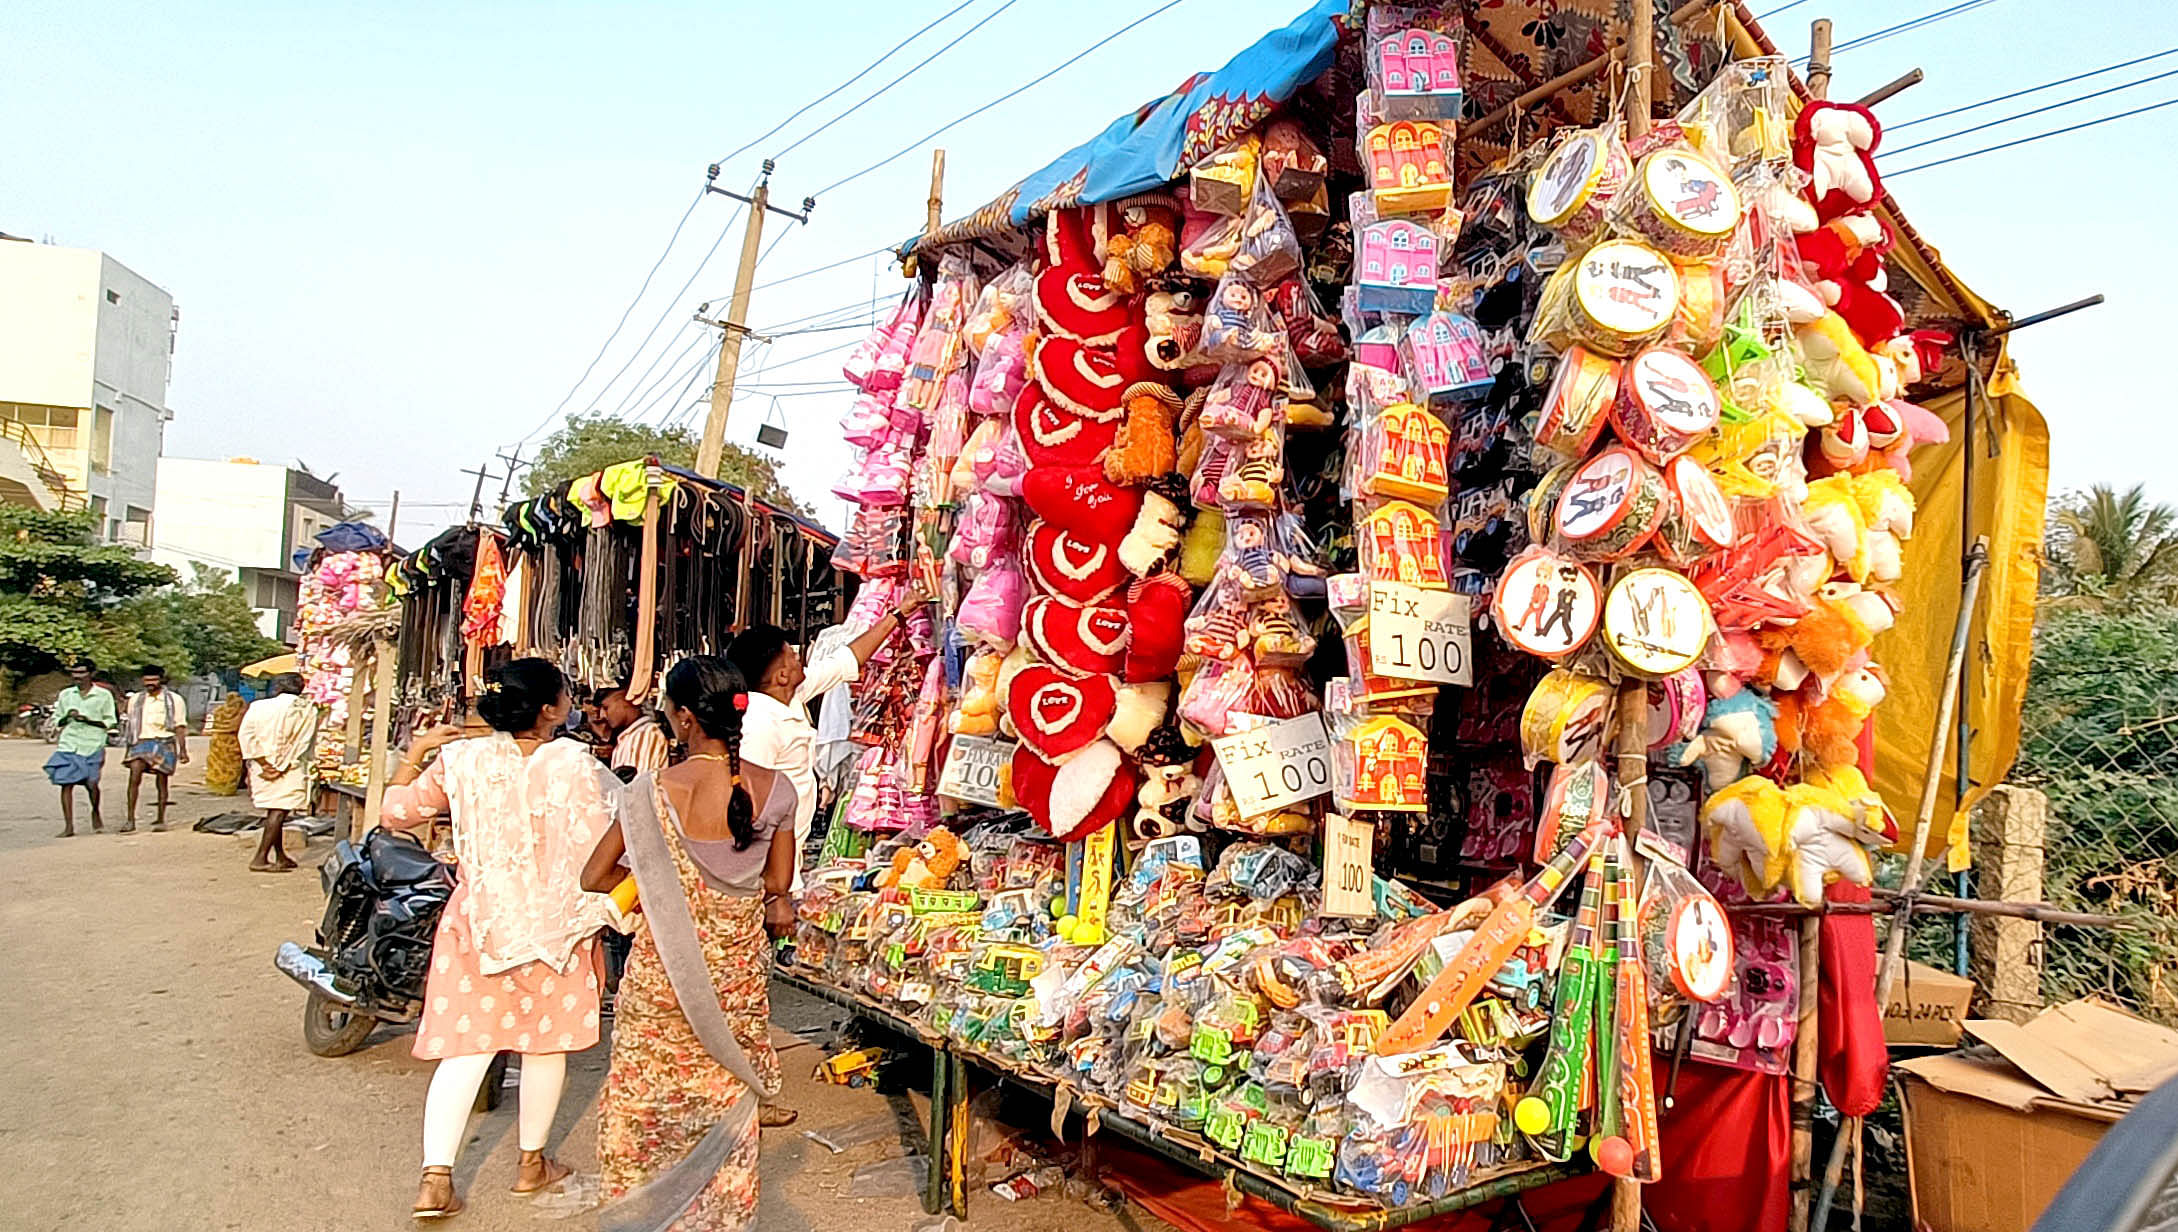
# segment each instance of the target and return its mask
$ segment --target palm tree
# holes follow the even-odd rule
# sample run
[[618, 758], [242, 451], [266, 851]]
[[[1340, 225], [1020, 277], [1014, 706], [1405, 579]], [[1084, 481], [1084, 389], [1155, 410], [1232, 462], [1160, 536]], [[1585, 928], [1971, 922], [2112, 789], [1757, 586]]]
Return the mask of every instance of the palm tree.
[[2120, 493], [2102, 484], [2084, 493], [2075, 492], [2061, 498], [2045, 532], [2044, 591], [2056, 605], [2100, 608], [2112, 604], [2168, 600], [2178, 588], [2178, 511], [2165, 504], [2150, 504], [2142, 484]]

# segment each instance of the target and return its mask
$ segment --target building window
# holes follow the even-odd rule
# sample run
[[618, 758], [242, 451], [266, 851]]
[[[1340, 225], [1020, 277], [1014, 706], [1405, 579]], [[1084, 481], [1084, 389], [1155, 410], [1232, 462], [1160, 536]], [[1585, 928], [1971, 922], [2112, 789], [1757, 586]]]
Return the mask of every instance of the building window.
[[80, 412], [78, 408], [8, 403], [0, 403], [0, 419], [8, 419], [23, 425], [41, 448], [51, 452], [73, 453], [78, 447], [78, 428]]
[[96, 407], [94, 413], [90, 461], [93, 469], [102, 472], [110, 470], [112, 459], [113, 430], [116, 411], [110, 407]]
[[128, 544], [147, 548], [152, 545], [151, 528], [151, 510], [128, 505], [126, 508], [122, 540]]
[[120, 301], [120, 297], [117, 291], [108, 288], [105, 292], [105, 298], [108, 303], [117, 305]]

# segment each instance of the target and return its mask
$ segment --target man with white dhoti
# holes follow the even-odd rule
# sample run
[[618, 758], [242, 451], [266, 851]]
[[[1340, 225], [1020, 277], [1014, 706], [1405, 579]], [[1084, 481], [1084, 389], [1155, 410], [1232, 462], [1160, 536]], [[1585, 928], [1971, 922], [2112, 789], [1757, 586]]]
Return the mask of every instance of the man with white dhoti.
[[237, 731], [241, 752], [249, 768], [252, 804], [266, 811], [261, 842], [249, 869], [254, 872], [288, 872], [298, 866], [282, 849], [285, 824], [293, 813], [309, 808], [309, 770], [319, 718], [318, 706], [302, 696], [303, 680], [293, 672], [273, 678], [270, 695], [251, 704]]

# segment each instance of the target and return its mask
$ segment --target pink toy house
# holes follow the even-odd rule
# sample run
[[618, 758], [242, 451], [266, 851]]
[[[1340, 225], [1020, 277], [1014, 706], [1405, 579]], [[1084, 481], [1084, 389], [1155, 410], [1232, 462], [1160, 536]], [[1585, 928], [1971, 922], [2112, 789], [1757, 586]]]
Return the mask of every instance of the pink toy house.
[[1418, 28], [1394, 31], [1378, 42], [1375, 55], [1376, 84], [1383, 101], [1382, 115], [1390, 119], [1456, 120], [1463, 102], [1456, 43], [1446, 34]]
[[1459, 313], [1437, 312], [1412, 326], [1405, 338], [1418, 384], [1433, 398], [1460, 400], [1486, 392], [1495, 381], [1484, 352], [1482, 332], [1472, 320]]
[[1357, 283], [1359, 307], [1365, 312], [1419, 316], [1429, 313], [1436, 302], [1438, 238], [1428, 227], [1410, 220], [1393, 217], [1364, 225], [1357, 248]]

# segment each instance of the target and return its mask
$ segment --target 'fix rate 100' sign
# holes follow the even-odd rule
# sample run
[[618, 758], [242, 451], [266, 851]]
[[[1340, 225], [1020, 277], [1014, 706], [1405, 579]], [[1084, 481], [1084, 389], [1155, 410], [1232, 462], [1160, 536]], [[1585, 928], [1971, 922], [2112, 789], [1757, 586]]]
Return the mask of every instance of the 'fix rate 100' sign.
[[996, 807], [999, 803], [998, 787], [1001, 773], [1010, 761], [1014, 747], [1012, 743], [992, 738], [956, 735], [951, 741], [936, 794], [966, 802]]
[[1402, 584], [1378, 581], [1371, 583], [1368, 634], [1371, 673], [1379, 676], [1463, 685], [1472, 685], [1470, 604], [1467, 596], [1444, 591], [1425, 590]]
[[1313, 713], [1214, 740], [1213, 747], [1241, 815], [1255, 817], [1331, 792], [1331, 752], [1329, 736], [1320, 714]]

